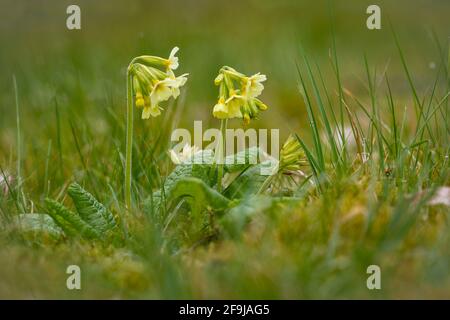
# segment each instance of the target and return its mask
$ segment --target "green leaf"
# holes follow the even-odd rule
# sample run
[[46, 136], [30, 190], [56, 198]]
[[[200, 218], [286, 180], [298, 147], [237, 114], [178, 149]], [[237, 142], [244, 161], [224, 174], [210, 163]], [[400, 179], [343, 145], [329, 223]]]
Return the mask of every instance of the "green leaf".
[[295, 207], [301, 200], [301, 198], [287, 197], [272, 197], [261, 195], [254, 196], [251, 196], [244, 199], [236, 206], [227, 212], [220, 220], [220, 224], [227, 235], [233, 238], [239, 237], [242, 233], [244, 229], [253, 217], [260, 214], [270, 214], [270, 212], [284, 212], [286, 207]]
[[[181, 181], [187, 178], [196, 178], [203, 182], [204, 186], [198, 186], [198, 181], [192, 183], [194, 190], [183, 190], [191, 192], [190, 196], [193, 201], [193, 207], [197, 208], [195, 193], [198, 190], [203, 190], [207, 194], [205, 187], [217, 193], [211, 187], [215, 185], [216, 181], [216, 167], [213, 165], [214, 155], [211, 150], [204, 150], [195, 154], [190, 160], [179, 165], [173, 171], [167, 178], [162, 189], [153, 193], [153, 205], [150, 197], [145, 200], [144, 205], [146, 212], [159, 212], [161, 205], [165, 199], [172, 201], [179, 194], [173, 194], [175, 186]], [[265, 155], [262, 149], [256, 147], [252, 147], [225, 158], [224, 168], [227, 173], [239, 173], [239, 171], [243, 171], [231, 184], [226, 190], [224, 198], [241, 198], [248, 194], [255, 194], [259, 189], [267, 177], [260, 174], [262, 164], [257, 164]], [[177, 188], [183, 188], [189, 185], [184, 182]]]
[[197, 178], [183, 178], [177, 182], [173, 189], [169, 198], [168, 199], [169, 203], [174, 201], [178, 199], [188, 197], [191, 201], [190, 202], [191, 208], [194, 213], [198, 213], [207, 206], [216, 210], [222, 210], [228, 208], [231, 203], [229, 199], [228, 199], [212, 188], [210, 187], [201, 180]]
[[240, 198], [257, 193], [268, 176], [260, 174], [263, 164], [259, 164], [249, 167], [240, 174], [227, 188], [223, 194], [230, 199]]
[[212, 150], [202, 150], [194, 155], [190, 160], [178, 165], [166, 179], [161, 189], [153, 193], [152, 197], [148, 197], [144, 202], [144, 208], [147, 213], [153, 212], [158, 213], [164, 204], [166, 199], [170, 198], [174, 187], [175, 187], [180, 180], [191, 177], [199, 179], [204, 182], [208, 186], [213, 186], [216, 179], [216, 170], [213, 165], [214, 156]]
[[225, 170], [230, 173], [244, 170], [245, 169], [252, 165], [256, 165], [265, 155], [264, 151], [258, 147], [253, 147], [246, 149], [235, 154], [225, 157], [224, 166]]
[[64, 231], [68, 236], [75, 236], [79, 234], [84, 237], [90, 239], [100, 239], [101, 236], [99, 231], [98, 231], [81, 219], [81, 217], [75, 213], [71, 211], [64, 206], [58, 202], [47, 198], [45, 201], [48, 211], [48, 213], [55, 221]]
[[14, 217], [14, 223], [19, 227], [22, 232], [27, 233], [33, 233], [31, 234], [40, 233], [47, 234], [53, 238], [58, 239], [64, 235], [63, 231], [55, 222], [49, 215], [40, 213], [28, 213], [24, 214], [20, 214]]
[[171, 190], [179, 180], [188, 177], [194, 177], [200, 179], [209, 185], [213, 185], [215, 181], [215, 176], [211, 177], [211, 172], [213, 165], [213, 160], [214, 156], [212, 150], [202, 150], [194, 155], [189, 161], [182, 163], [175, 168], [173, 172], [169, 175], [165, 181], [164, 186], [164, 190], [167, 196], [170, 194]]
[[157, 215], [160, 213], [162, 202], [163, 204], [163, 197], [161, 191], [162, 190], [158, 190], [154, 192], [153, 192], [151, 196], [146, 199], [144, 203], [144, 211], [153, 216]]
[[104, 205], [99, 202], [88, 192], [84, 189], [77, 183], [73, 183], [68, 187], [68, 192], [74, 203], [78, 213], [82, 219], [92, 227], [98, 231], [102, 234], [112, 230], [117, 229], [117, 225], [115, 220], [112, 214]]
[[237, 206], [231, 209], [227, 214], [223, 216], [220, 222], [225, 232], [230, 236], [234, 238], [239, 237], [247, 224], [254, 215], [261, 213], [270, 208], [272, 204], [272, 198], [265, 196], [254, 196], [245, 199]]

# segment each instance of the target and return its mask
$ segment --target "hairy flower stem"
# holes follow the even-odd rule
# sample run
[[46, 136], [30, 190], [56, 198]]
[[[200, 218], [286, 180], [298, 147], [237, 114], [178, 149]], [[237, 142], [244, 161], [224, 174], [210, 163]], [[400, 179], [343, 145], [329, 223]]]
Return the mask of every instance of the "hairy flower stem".
[[229, 119], [222, 119], [221, 122], [221, 136], [220, 145], [218, 149], [219, 154], [218, 161], [218, 169], [217, 188], [220, 193], [222, 190], [222, 180], [224, 168], [224, 159], [226, 142], [226, 138], [227, 120]]
[[131, 198], [132, 176], [132, 154], [133, 132], [133, 101], [132, 80], [132, 76], [130, 72], [130, 66], [127, 71], [127, 114], [126, 149], [126, 154], [125, 177], [125, 202], [128, 212], [131, 208]]

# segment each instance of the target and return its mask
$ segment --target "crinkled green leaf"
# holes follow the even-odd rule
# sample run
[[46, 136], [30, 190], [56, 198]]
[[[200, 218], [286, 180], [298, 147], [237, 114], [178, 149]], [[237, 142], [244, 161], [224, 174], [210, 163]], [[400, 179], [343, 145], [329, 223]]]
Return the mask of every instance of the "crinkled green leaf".
[[[166, 179], [162, 189], [153, 193], [153, 207], [150, 198], [146, 199], [144, 206], [147, 212], [155, 211], [159, 211], [160, 205], [164, 203], [164, 199], [173, 199], [172, 193], [175, 186], [182, 180], [186, 178], [195, 178], [199, 179], [208, 187], [214, 187], [217, 178], [216, 171], [216, 166], [213, 165], [214, 153], [210, 150], [204, 150], [197, 153], [188, 161], [178, 165], [170, 175]], [[227, 189], [225, 193], [225, 198], [233, 199], [234, 198], [241, 198], [248, 194], [255, 194], [267, 176], [260, 175], [261, 168], [261, 164], [257, 164], [265, 155], [262, 149], [256, 147], [252, 147], [225, 158], [224, 168], [227, 173], [236, 173], [243, 171], [231, 184]], [[197, 201], [194, 195], [192, 195], [195, 203]], [[179, 185], [185, 187], [184, 183]]]
[[154, 198], [148, 197], [144, 202], [144, 207], [147, 212], [158, 212], [161, 207], [165, 203], [165, 199], [169, 199], [171, 197], [172, 191], [175, 186], [180, 180], [191, 177], [199, 179], [209, 186], [212, 186], [215, 182], [216, 178], [216, 174], [212, 164], [214, 155], [212, 150], [202, 150], [194, 155], [189, 161], [179, 164], [166, 179], [161, 190], [155, 191], [152, 196]]
[[149, 213], [153, 214], [157, 214], [160, 212], [162, 203], [163, 203], [163, 199], [162, 195], [161, 190], [156, 190], [158, 191], [153, 192], [151, 196], [146, 199], [144, 203], [144, 210]]
[[213, 154], [212, 150], [202, 150], [194, 155], [190, 160], [182, 163], [178, 165], [166, 179], [164, 183], [164, 189], [166, 196], [170, 196], [171, 190], [179, 180], [184, 178], [191, 177], [197, 178], [202, 180], [208, 185], [214, 184], [215, 177], [211, 174], [213, 159]]
[[68, 187], [68, 192], [74, 203], [78, 213], [83, 220], [91, 226], [102, 234], [117, 228], [116, 222], [111, 212], [102, 204], [98, 201], [88, 192], [84, 189], [77, 183], [73, 183]]
[[40, 213], [27, 213], [25, 214], [20, 214], [17, 216], [15, 216], [15, 224], [19, 227], [22, 232], [29, 233], [41, 233], [50, 235], [53, 238], [58, 239], [64, 235], [63, 231], [55, 222], [49, 215]]
[[247, 168], [252, 165], [256, 165], [264, 156], [263, 150], [258, 147], [252, 147], [239, 152], [235, 154], [225, 157], [224, 165], [226, 172], [234, 172], [241, 171]]
[[71, 211], [58, 202], [47, 198], [45, 201], [48, 211], [48, 213], [55, 221], [64, 231], [67, 235], [71, 236], [75, 236], [79, 234], [84, 237], [91, 239], [100, 239], [100, 232], [81, 219], [79, 215]]

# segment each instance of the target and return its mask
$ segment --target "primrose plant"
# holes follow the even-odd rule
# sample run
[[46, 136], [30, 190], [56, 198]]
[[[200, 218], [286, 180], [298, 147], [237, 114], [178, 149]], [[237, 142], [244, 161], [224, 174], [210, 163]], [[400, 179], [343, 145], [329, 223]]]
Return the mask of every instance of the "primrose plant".
[[[261, 112], [269, 108], [258, 98], [264, 89], [263, 82], [267, 79], [265, 75], [258, 73], [250, 77], [227, 66], [221, 68], [214, 82], [219, 88], [218, 102], [213, 108], [213, 116], [221, 120], [221, 129], [218, 141], [214, 149], [203, 149], [199, 146], [185, 145], [181, 153], [177, 153], [172, 150], [169, 154], [176, 166], [165, 179], [160, 189], [150, 193], [143, 205], [146, 212], [166, 229], [177, 212], [187, 212], [191, 220], [188, 227], [202, 231], [206, 220], [213, 216], [205, 213], [213, 211], [224, 228], [232, 233], [236, 231], [236, 227], [243, 226], [242, 219], [248, 219], [254, 210], [265, 210], [269, 206], [292, 198], [284, 191], [290, 182], [303, 179], [304, 175], [299, 169], [307, 163], [304, 152], [297, 137], [291, 135], [282, 147], [279, 159], [275, 159], [267, 154], [262, 148], [252, 146], [233, 154], [225, 156], [225, 144], [227, 121], [234, 118], [242, 119], [245, 126]], [[21, 214], [16, 222], [32, 235], [37, 231], [44, 231], [53, 239], [77, 237], [108, 243], [112, 242], [120, 245], [129, 235], [126, 221], [113, 214], [91, 194], [74, 182], [67, 190], [76, 208], [76, 212], [72, 211], [56, 200], [46, 199], [46, 214]], [[127, 72], [127, 120], [125, 186], [125, 202], [127, 210], [131, 210], [131, 173], [133, 126], [133, 107], [142, 109], [141, 119], [160, 116], [162, 110], [161, 103], [179, 96], [181, 87], [187, 82], [187, 74], [176, 76], [173, 71], [178, 68], [177, 47], [175, 47], [167, 59], [155, 56], [140, 56], [132, 59]], [[261, 174], [262, 169], [275, 161], [276, 165], [269, 176]], [[270, 198], [264, 195], [270, 192]]]
[[[306, 165], [305, 155], [297, 137], [291, 135], [282, 146], [279, 159], [274, 159], [258, 146], [252, 146], [233, 154], [225, 155], [227, 123], [229, 119], [237, 118], [242, 119], [245, 126], [252, 120], [257, 118], [260, 112], [269, 109], [259, 98], [264, 88], [263, 82], [268, 78], [260, 73], [248, 76], [230, 67], [226, 66], [221, 68], [214, 82], [219, 88], [218, 100], [212, 111], [213, 116], [221, 120], [219, 135], [214, 135], [216, 142], [214, 148], [201, 149], [195, 145], [185, 144], [181, 152], [170, 150], [169, 154], [176, 167], [165, 179], [160, 189], [155, 191], [145, 201], [143, 209], [166, 228], [179, 212], [186, 212], [190, 218], [189, 228], [203, 230], [202, 227], [211, 223], [204, 220], [212, 216], [206, 213], [212, 211], [225, 229], [234, 233], [235, 226], [243, 226], [242, 219], [247, 219], [255, 207], [261, 208], [261, 204], [270, 205], [286, 200], [286, 188], [290, 182], [305, 178], [299, 167]], [[270, 167], [271, 175], [261, 174], [266, 167]], [[265, 193], [270, 193], [270, 197], [266, 197]]]
[[228, 119], [235, 118], [243, 118], [244, 124], [249, 124], [250, 119], [255, 119], [260, 111], [269, 109], [262, 101], [257, 98], [262, 92], [264, 88], [263, 82], [268, 79], [265, 75], [258, 73], [251, 76], [247, 76], [228, 66], [225, 66], [220, 69], [218, 76], [214, 80], [215, 85], [219, 86], [219, 98], [217, 103], [213, 109], [213, 116], [221, 120], [221, 136], [216, 154], [216, 159], [219, 164], [218, 171], [218, 189], [221, 190], [221, 182], [223, 174], [223, 160], [225, 152], [225, 144], [227, 123]]
[[175, 99], [179, 96], [181, 87], [186, 83], [188, 74], [184, 74], [177, 77], [173, 71], [177, 69], [179, 65], [178, 58], [176, 54], [180, 48], [174, 47], [167, 59], [156, 56], [151, 56], [145, 55], [134, 58], [129, 65], [127, 71], [127, 120], [126, 143], [125, 191], [125, 199], [127, 210], [131, 209], [132, 159], [133, 123], [133, 95], [136, 108], [142, 108], [142, 119], [146, 119], [159, 116], [162, 110], [161, 103], [168, 100], [172, 97]]

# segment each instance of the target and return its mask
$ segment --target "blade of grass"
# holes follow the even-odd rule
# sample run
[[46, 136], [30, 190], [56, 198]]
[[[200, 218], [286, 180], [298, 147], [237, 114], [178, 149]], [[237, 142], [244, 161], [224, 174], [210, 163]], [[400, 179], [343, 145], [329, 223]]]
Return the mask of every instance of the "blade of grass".
[[63, 178], [63, 165], [61, 136], [60, 116], [58, 103], [57, 100], [56, 95], [54, 98], [55, 110], [56, 126], [57, 132], [57, 137], [58, 159], [58, 165], [60, 176], [60, 178]]
[[306, 106], [309, 123], [310, 127], [312, 131], [312, 136], [317, 157], [318, 157], [317, 162], [319, 174], [325, 171], [325, 163], [319, 132], [317, 122], [313, 111], [311, 102], [306, 85], [300, 70], [300, 69], [297, 63], [297, 69], [300, 79], [302, 87], [301, 93]]
[[91, 174], [91, 172], [88, 168], [80, 147], [74, 123], [70, 119], [69, 122], [71, 129], [72, 134], [77, 152], [80, 158], [80, 160], [84, 170], [85, 171], [91, 186], [93, 190], [93, 194], [94, 194], [96, 198], [99, 198], [93, 178]]
[[49, 183], [50, 185], [49, 176], [49, 165], [51, 154], [52, 145], [52, 141], [53, 140], [49, 139], [48, 143], [46, 160], [45, 163], [44, 183], [44, 198], [47, 198], [49, 194]]
[[324, 124], [329, 144], [331, 149], [332, 159], [333, 165], [337, 168], [338, 175], [342, 175], [342, 169], [341, 162], [339, 158], [336, 144], [330, 124], [330, 122], [326, 113], [320, 93], [315, 79], [313, 74], [306, 54], [303, 54], [304, 61], [307, 68], [308, 73], [311, 84], [312, 84], [313, 90], [323, 124]]
[[319, 166], [317, 160], [316, 160], [311, 152], [302, 139], [296, 134], [295, 135], [296, 139], [298, 140], [305, 152], [305, 154], [313, 172], [314, 179], [315, 179], [318, 190], [320, 193], [323, 192], [320, 181], [321, 181], [321, 177], [319, 175], [319, 171], [320, 173], [318, 166]]
[[16, 130], [17, 148], [17, 175], [16, 179], [17, 179], [18, 200], [20, 201], [22, 208], [21, 207], [22, 212], [26, 212], [26, 201], [25, 196], [23, 191], [22, 180], [22, 149], [21, 126], [20, 116], [19, 103], [19, 99], [17, 81], [15, 75], [13, 75], [13, 84], [15, 96], [16, 118], [16, 126], [17, 132]]

